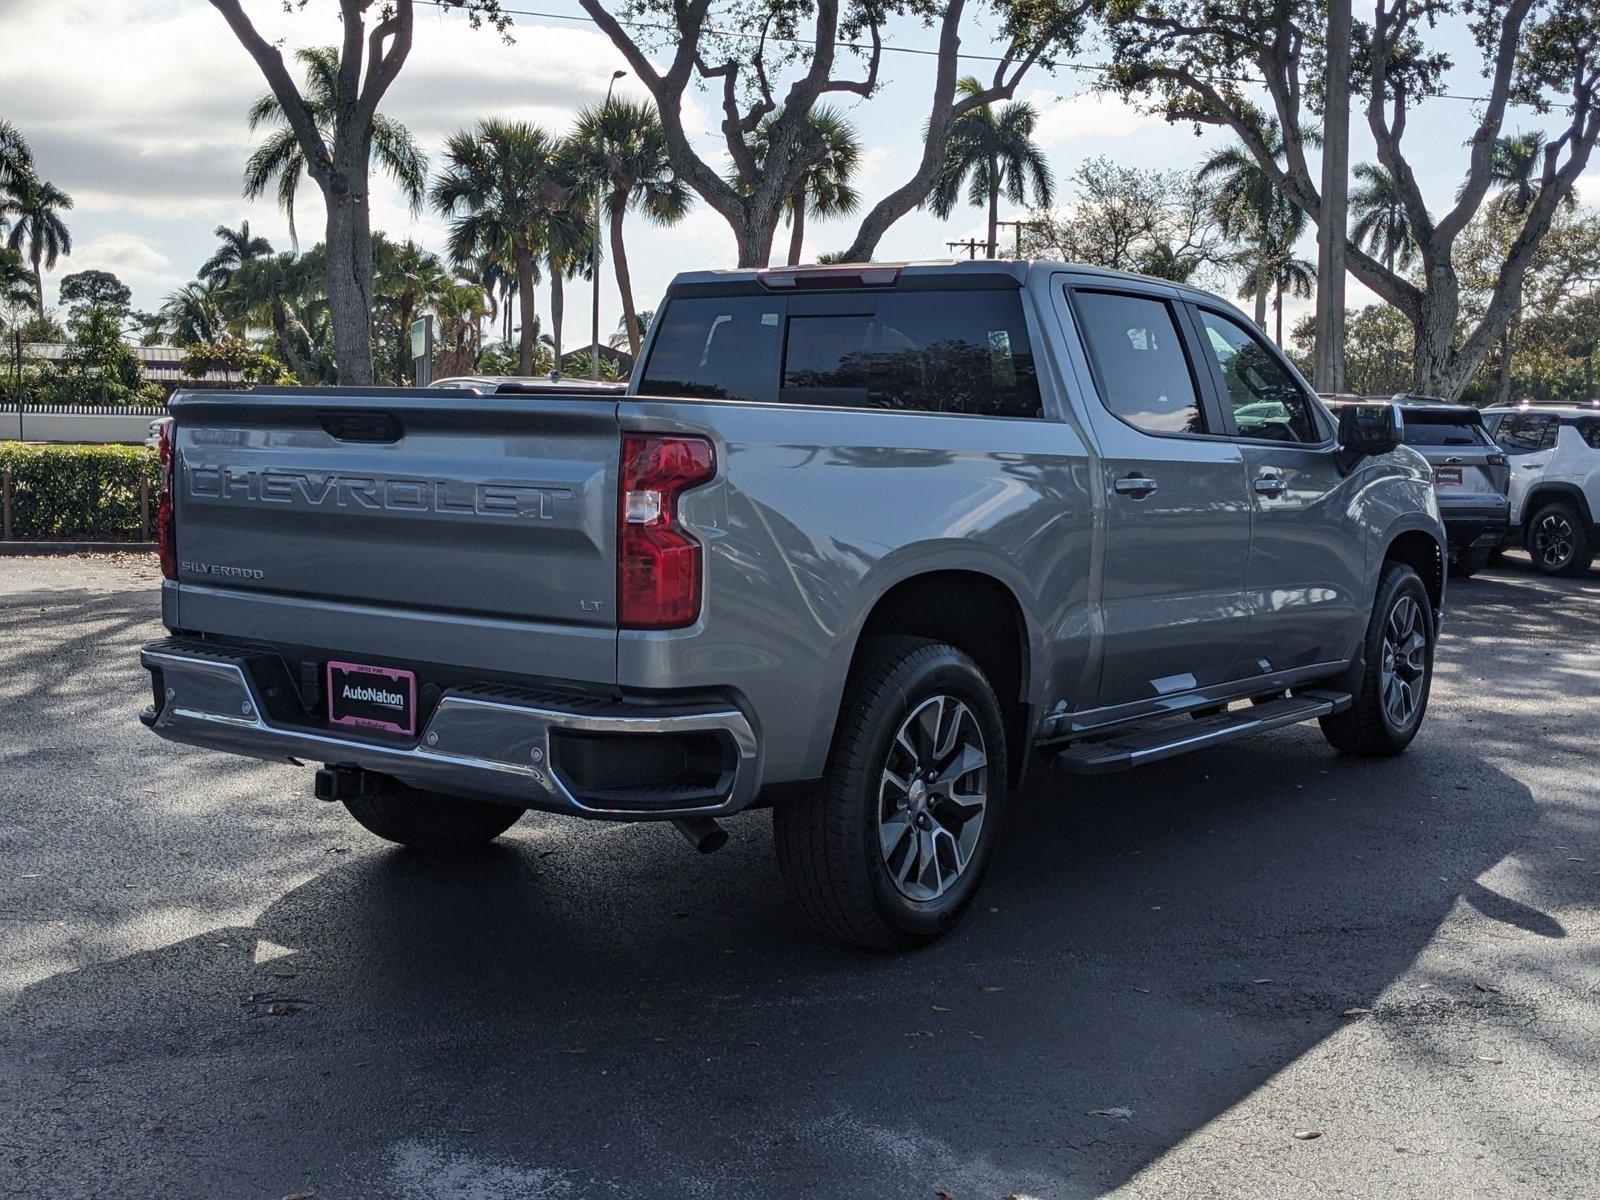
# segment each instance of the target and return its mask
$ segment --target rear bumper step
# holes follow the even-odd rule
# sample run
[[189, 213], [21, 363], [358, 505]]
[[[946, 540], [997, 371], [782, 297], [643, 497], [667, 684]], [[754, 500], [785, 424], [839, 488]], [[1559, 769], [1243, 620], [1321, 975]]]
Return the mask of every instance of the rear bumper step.
[[1319, 689], [1202, 719], [1073, 745], [1059, 754], [1058, 761], [1067, 772], [1082, 775], [1107, 774], [1175, 756], [1193, 750], [1219, 745], [1242, 737], [1336, 713], [1348, 708], [1353, 699], [1346, 693]]
[[[416, 740], [373, 740], [281, 718], [282, 702], [263, 697], [260, 652], [238, 652], [174, 638], [144, 646], [139, 657], [160, 683], [156, 703], [140, 717], [154, 732], [172, 741], [276, 761], [312, 761], [389, 775], [417, 788], [590, 817], [633, 820], [723, 816], [739, 811], [753, 799], [758, 785], [758, 743], [748, 719], [734, 706], [654, 707], [590, 704], [565, 708], [537, 702], [511, 688], [445, 690]], [[720, 776], [706, 786], [687, 789], [667, 783], [657, 795], [640, 788], [622, 796], [605, 790], [591, 794], [561, 769], [559, 748], [566, 735], [612, 737], [632, 742], [711, 735], [722, 748]]]

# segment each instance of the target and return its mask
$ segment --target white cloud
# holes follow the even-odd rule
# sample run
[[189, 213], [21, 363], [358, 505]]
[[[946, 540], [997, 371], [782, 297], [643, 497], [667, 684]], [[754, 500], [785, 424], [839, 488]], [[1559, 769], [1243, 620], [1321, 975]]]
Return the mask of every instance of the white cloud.
[[1068, 148], [1087, 139], [1118, 139], [1128, 137], [1141, 128], [1159, 120], [1116, 97], [1102, 93], [1088, 92], [1066, 97], [1044, 89], [1035, 89], [1026, 98], [1039, 112], [1034, 139], [1047, 150]]
[[171, 260], [145, 240], [135, 235], [123, 233], [103, 234], [76, 247], [73, 256], [75, 270], [104, 269], [120, 274], [144, 276], [162, 276], [171, 265]]

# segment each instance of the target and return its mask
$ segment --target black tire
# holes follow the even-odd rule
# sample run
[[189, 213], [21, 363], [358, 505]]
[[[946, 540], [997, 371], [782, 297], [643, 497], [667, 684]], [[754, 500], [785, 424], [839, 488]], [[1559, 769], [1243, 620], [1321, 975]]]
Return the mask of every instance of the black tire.
[[1466, 549], [1459, 551], [1454, 561], [1450, 564], [1449, 573], [1454, 578], [1469, 578], [1490, 563], [1491, 550], [1481, 549]]
[[[1350, 709], [1319, 719], [1326, 740], [1342, 753], [1359, 757], [1383, 757], [1401, 753], [1415, 738], [1425, 715], [1432, 677], [1435, 635], [1434, 616], [1426, 590], [1416, 571], [1402, 562], [1387, 562], [1381, 575], [1364, 644], [1364, 669]], [[1406, 657], [1393, 656], [1393, 665], [1385, 644], [1386, 634], [1392, 637], [1391, 621], [1407, 602], [1412, 605], [1423, 642], [1420, 648], [1406, 651]], [[1399, 668], [1400, 661], [1421, 663], [1420, 676], [1411, 682], [1415, 705], [1404, 720], [1396, 720], [1394, 709], [1386, 701], [1389, 676], [1405, 674]]]
[[485, 845], [510, 828], [521, 816], [523, 810], [490, 802], [457, 798], [412, 788], [392, 780], [377, 791], [343, 801], [348, 811], [369, 832], [390, 841], [421, 851], [457, 851]]
[[1587, 523], [1573, 505], [1565, 501], [1553, 501], [1541, 505], [1527, 524], [1526, 545], [1535, 568], [1547, 575], [1569, 577], [1583, 574], [1591, 565], [1595, 552]]
[[[824, 779], [811, 793], [774, 807], [774, 841], [781, 871], [802, 912], [821, 932], [847, 943], [875, 949], [904, 949], [934, 940], [954, 925], [974, 895], [990, 862], [1007, 801], [1007, 760], [1003, 719], [991, 685], [970, 657], [949, 644], [908, 637], [883, 637], [866, 644], [847, 688]], [[957, 820], [980, 790], [987, 796], [967, 850], [960, 851], [971, 823]], [[984, 766], [955, 773], [957, 759], [972, 750], [984, 757]], [[940, 770], [940, 742], [950, 747]], [[956, 802], [957, 785], [965, 785], [961, 805]], [[943, 870], [957, 863], [948, 883]], [[926, 733], [928, 755], [918, 751]], [[903, 773], [909, 784], [890, 782]], [[911, 768], [935, 763], [921, 774]], [[908, 741], [897, 740], [905, 725]]]

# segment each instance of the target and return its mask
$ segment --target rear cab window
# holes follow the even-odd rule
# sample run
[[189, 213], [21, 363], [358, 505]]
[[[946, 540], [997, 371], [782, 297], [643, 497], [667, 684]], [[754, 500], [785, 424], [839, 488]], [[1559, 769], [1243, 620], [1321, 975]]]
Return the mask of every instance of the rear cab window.
[[669, 299], [640, 382], [642, 394], [998, 417], [1034, 418], [1042, 415], [1039, 388], [1020, 293], [1009, 288], [893, 291], [856, 291], [783, 296], [680, 297]]

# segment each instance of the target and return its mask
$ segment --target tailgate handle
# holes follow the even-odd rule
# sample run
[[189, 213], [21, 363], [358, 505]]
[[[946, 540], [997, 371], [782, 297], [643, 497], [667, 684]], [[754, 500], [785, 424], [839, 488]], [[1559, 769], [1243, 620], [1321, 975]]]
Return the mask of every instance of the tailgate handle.
[[317, 420], [322, 429], [337, 440], [351, 442], [378, 443], [396, 443], [403, 435], [404, 431], [400, 421], [394, 414], [383, 412], [318, 412]]

